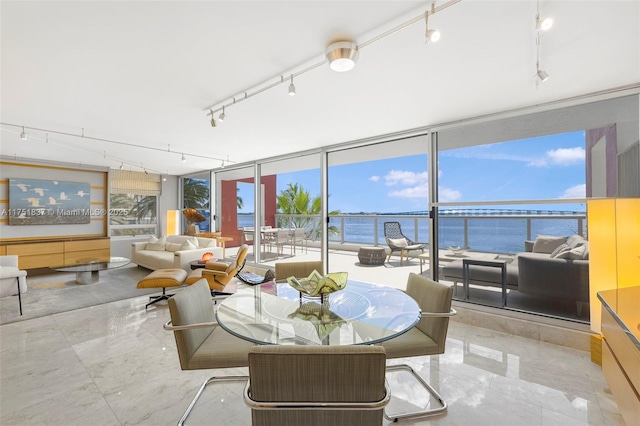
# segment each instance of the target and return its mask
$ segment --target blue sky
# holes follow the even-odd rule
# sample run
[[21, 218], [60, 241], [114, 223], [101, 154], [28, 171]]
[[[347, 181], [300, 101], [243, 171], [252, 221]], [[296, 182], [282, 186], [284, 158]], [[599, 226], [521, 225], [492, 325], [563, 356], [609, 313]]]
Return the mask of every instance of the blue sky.
[[[585, 196], [585, 131], [569, 133], [442, 151], [439, 160], [439, 194], [441, 202], [464, 202], [541, 199], [581, 198]], [[357, 212], [402, 212], [427, 210], [428, 175], [426, 154], [330, 167], [329, 172], [330, 210], [339, 210], [344, 213]], [[289, 182], [299, 182], [313, 197], [320, 194], [319, 169], [279, 174], [277, 180], [278, 192], [286, 188]], [[245, 201], [243, 212], [253, 212], [252, 185], [241, 185], [239, 193]], [[577, 204], [554, 204], [543, 207], [550, 210], [584, 210], [584, 206]], [[534, 209], [540, 206], [518, 205], [513, 208]]]

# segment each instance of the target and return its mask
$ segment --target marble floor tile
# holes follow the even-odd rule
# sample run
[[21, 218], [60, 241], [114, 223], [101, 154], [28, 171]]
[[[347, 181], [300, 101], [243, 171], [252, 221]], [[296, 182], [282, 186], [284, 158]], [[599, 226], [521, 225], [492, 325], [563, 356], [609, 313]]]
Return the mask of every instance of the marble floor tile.
[[[161, 327], [169, 318], [168, 306], [164, 303], [145, 309], [148, 297], [135, 298], [23, 321], [0, 326], [0, 425], [175, 425], [182, 415], [204, 380], [215, 375], [247, 374], [246, 369], [181, 371], [173, 335]], [[438, 390], [449, 405], [447, 413], [439, 416], [401, 422], [406, 425], [607, 425], [624, 426], [624, 422], [599, 367], [592, 363], [587, 352], [463, 323], [453, 320], [450, 324], [445, 355], [426, 356], [388, 361], [409, 364]], [[224, 382], [207, 387], [187, 424], [246, 426], [251, 425], [251, 413], [242, 400], [244, 382]], [[408, 373], [400, 372], [388, 376], [393, 398], [388, 409], [393, 412], [435, 405], [436, 401], [428, 396]]]

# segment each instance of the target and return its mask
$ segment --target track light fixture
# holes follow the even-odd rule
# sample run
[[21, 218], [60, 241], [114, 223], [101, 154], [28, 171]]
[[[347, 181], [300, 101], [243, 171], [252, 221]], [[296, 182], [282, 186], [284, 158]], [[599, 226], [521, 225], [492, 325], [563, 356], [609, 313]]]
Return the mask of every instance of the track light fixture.
[[23, 125], [22, 130], [22, 132], [20, 134], [20, 139], [23, 140], [27, 140], [28, 138], [26, 132], [25, 134], [25, 129]]
[[435, 43], [439, 41], [441, 37], [441, 32], [437, 29], [429, 29], [428, 18], [430, 14], [435, 14], [435, 3], [432, 3], [431, 11], [425, 11], [424, 18], [425, 16], [425, 22], [426, 30], [425, 35], [426, 39], [425, 40], [425, 44], [429, 42]]
[[[358, 44], [347, 40], [340, 40], [329, 44], [325, 51], [325, 58], [309, 65], [302, 69], [290, 74], [290, 82], [288, 90], [288, 94], [293, 97], [296, 93], [293, 78], [314, 70], [323, 66], [328, 62], [331, 69], [338, 72], [344, 72], [353, 69], [358, 58], [360, 50], [390, 35], [424, 19], [427, 26], [426, 33], [427, 41], [434, 43], [440, 39], [441, 34], [438, 29], [428, 29], [428, 16], [444, 10], [462, 1], [463, 0], [449, 0], [437, 6], [433, 2], [430, 9], [413, 18]], [[246, 100], [286, 82], [285, 73], [281, 73], [276, 80], [267, 81], [241, 92], [233, 100], [233, 104], [227, 100], [213, 104], [207, 108], [211, 117], [211, 126], [216, 127], [213, 114], [224, 110], [225, 106], [230, 106]], [[218, 118], [222, 121], [223, 114]]]
[[326, 48], [326, 56], [331, 69], [337, 72], [345, 72], [354, 68], [358, 57], [358, 49], [355, 43], [343, 40], [332, 43]]
[[124, 162], [123, 161], [119, 167], [119, 170], [123, 170], [124, 166]]
[[537, 8], [535, 20], [536, 26], [536, 75], [535, 73], [536, 81], [536, 87], [537, 85], [546, 81], [551, 77], [548, 73], [540, 68], [540, 50], [541, 32], [549, 30], [553, 24], [553, 20], [550, 18], [540, 19], [540, 10], [539, 12], [540, 1], [538, 0], [537, 3]]
[[218, 119], [220, 122], [224, 122], [226, 116], [225, 115], [225, 109], [224, 105], [223, 105], [221, 114], [219, 115]]
[[289, 96], [295, 96], [296, 94], [296, 90], [295, 86], [293, 82], [293, 73], [290, 78], [290, 86], [289, 84], [288, 92]]
[[187, 160], [183, 152], [181, 159], [181, 160], [184, 164]]
[[538, 16], [536, 18], [536, 30], [539, 31], [547, 31], [551, 28], [553, 24], [553, 20], [549, 17], [542, 19]]

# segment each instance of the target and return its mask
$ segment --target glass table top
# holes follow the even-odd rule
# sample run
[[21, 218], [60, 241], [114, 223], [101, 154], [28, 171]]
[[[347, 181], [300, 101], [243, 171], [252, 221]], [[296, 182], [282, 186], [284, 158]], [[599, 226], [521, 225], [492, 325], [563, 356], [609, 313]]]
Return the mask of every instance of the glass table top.
[[399, 290], [380, 285], [349, 280], [344, 289], [331, 294], [322, 302], [319, 297], [309, 297], [301, 294], [286, 283], [267, 283], [255, 286], [240, 287], [237, 293], [223, 300], [217, 308], [216, 317], [219, 325], [232, 334], [243, 339], [259, 344], [300, 345], [339, 345], [372, 344], [388, 340], [409, 330], [420, 320], [421, 311], [414, 299]]
[[118, 268], [126, 265], [130, 263], [130, 259], [122, 257], [112, 257], [108, 258], [96, 258], [78, 259], [76, 264], [73, 264], [56, 267], [52, 267], [51, 269], [64, 272], [88, 272], [104, 270]]

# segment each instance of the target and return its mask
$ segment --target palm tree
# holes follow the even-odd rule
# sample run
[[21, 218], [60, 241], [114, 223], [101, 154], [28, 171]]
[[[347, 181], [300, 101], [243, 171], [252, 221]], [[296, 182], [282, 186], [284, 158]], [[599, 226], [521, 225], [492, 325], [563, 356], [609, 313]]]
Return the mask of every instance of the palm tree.
[[[315, 239], [319, 238], [321, 230], [320, 221], [314, 220], [314, 216], [317, 217], [321, 212], [322, 198], [318, 196], [311, 198], [310, 194], [298, 183], [293, 184], [289, 183], [287, 188], [281, 191], [280, 195], [276, 195], [277, 201], [277, 209], [278, 213], [294, 216], [289, 219], [291, 224], [297, 228], [305, 228]], [[337, 234], [341, 231], [335, 226], [329, 226], [328, 230], [330, 234]], [[329, 215], [336, 215], [341, 212], [338, 210], [329, 212]]]
[[184, 208], [191, 208], [208, 210], [210, 197], [209, 182], [208, 180], [185, 178], [183, 184], [183, 198]]
[[[237, 196], [237, 209], [240, 210], [243, 208], [244, 204], [244, 202], [241, 196]], [[237, 188], [237, 192], [239, 192], [239, 189], [241, 188]]]

